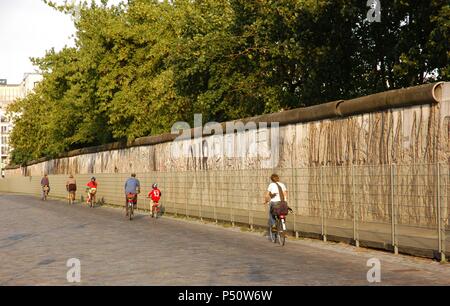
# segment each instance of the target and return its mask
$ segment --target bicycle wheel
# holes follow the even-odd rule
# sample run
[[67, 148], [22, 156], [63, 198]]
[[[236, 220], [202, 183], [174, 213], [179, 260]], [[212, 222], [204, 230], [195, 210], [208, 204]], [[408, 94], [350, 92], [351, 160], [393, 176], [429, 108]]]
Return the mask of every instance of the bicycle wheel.
[[282, 223], [279, 219], [277, 222], [278, 237], [278, 243], [282, 246], [286, 245], [285, 244], [286, 237], [285, 236], [285, 232], [284, 232], [282, 227]]
[[133, 204], [130, 205], [131, 204], [128, 204], [129, 206], [129, 220], [132, 220], [133, 212], [134, 214], [133, 209]]

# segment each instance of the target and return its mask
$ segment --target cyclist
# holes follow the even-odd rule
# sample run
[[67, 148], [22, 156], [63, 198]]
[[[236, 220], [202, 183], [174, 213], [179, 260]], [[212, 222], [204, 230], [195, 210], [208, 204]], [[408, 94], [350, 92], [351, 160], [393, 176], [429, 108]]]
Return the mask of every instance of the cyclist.
[[270, 178], [271, 181], [273, 182], [269, 184], [267, 191], [265, 195], [265, 203], [269, 203], [269, 223], [268, 221], [270, 227], [274, 228], [275, 224], [275, 220], [273, 215], [272, 213], [272, 209], [273, 207], [281, 202], [281, 198], [279, 193], [279, 187], [280, 187], [284, 195], [285, 201], [287, 201], [287, 190], [286, 186], [282, 183], [280, 181], [280, 177], [276, 174], [272, 174]]
[[154, 215], [154, 212], [156, 212], [155, 217], [157, 217], [157, 210], [155, 210], [159, 207], [159, 203], [162, 193], [161, 195], [161, 191], [158, 188], [158, 186], [155, 182], [152, 186], [152, 191], [150, 192], [149, 193], [147, 198], [151, 198], [152, 202], [152, 208], [151, 210], [152, 214], [151, 215], [153, 219]]
[[125, 182], [125, 198], [126, 216], [128, 216], [128, 198], [129, 196], [134, 198], [133, 203], [134, 208], [136, 208], [137, 204], [137, 196], [140, 192], [140, 183], [138, 179], [136, 179], [136, 174], [132, 173], [130, 178]]
[[69, 194], [68, 193], [69, 202], [72, 203], [75, 201], [76, 185], [76, 180], [75, 180], [73, 175], [71, 173], [69, 177], [69, 178], [66, 182], [66, 190], [67, 190]]
[[47, 191], [47, 195], [50, 191], [50, 188], [49, 179], [47, 174], [44, 174], [44, 176], [41, 180], [42, 196], [42, 200], [44, 200], [45, 196], [45, 191]]
[[98, 186], [98, 184], [95, 177], [92, 177], [90, 181], [88, 182], [86, 186], [88, 187], [87, 190], [88, 195], [87, 198], [87, 203], [89, 203], [91, 199], [92, 196], [93, 200], [92, 198], [92, 204], [96, 203], [95, 202], [96, 197], [96, 193]]

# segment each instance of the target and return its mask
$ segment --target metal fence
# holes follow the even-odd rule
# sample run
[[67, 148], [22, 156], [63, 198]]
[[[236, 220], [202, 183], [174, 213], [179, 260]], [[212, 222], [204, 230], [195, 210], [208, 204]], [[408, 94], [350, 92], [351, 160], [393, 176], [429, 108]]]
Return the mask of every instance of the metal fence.
[[[158, 183], [162, 192], [162, 203], [167, 213], [244, 225], [251, 227], [267, 227], [268, 212], [267, 205], [263, 205], [263, 196], [268, 185], [270, 175], [274, 172], [278, 173], [288, 189], [288, 202], [295, 212], [288, 217], [288, 229], [297, 235], [315, 235], [327, 239], [352, 241], [356, 244], [379, 247], [409, 253], [414, 253], [444, 259], [450, 248], [449, 217], [449, 201], [450, 175], [449, 164], [434, 164], [413, 165], [349, 166], [260, 170], [220, 170], [173, 172], [159, 172], [137, 173], [144, 194], [150, 192], [153, 181]], [[97, 198], [101, 202], [114, 205], [124, 205], [124, 183], [130, 174], [95, 174], [99, 184]], [[0, 191], [37, 195], [41, 193], [40, 177], [10, 177], [0, 180]], [[65, 184], [67, 175], [50, 175], [51, 190], [50, 196], [62, 198], [66, 196]], [[78, 186], [77, 199], [85, 198], [84, 186], [93, 174], [76, 175]], [[149, 203], [140, 196], [139, 209], [149, 209]]]

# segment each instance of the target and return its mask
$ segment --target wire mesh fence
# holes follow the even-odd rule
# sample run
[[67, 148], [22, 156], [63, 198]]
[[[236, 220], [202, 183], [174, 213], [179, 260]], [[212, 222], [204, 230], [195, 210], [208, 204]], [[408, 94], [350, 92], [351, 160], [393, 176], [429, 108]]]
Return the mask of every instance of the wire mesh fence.
[[[264, 195], [270, 181], [269, 177], [273, 172], [277, 173], [288, 188], [288, 202], [294, 213], [289, 215], [287, 224], [290, 231], [301, 235], [306, 233], [319, 235], [323, 237], [338, 237], [353, 241], [359, 245], [359, 241], [381, 244], [396, 251], [407, 248], [424, 250], [438, 254], [443, 259], [450, 249], [449, 218], [449, 203], [450, 173], [449, 164], [430, 164], [369, 166], [363, 165], [324, 167], [243, 170], [219, 170], [172, 172], [153, 172], [137, 173], [137, 177], [141, 182], [141, 192], [138, 203], [140, 209], [150, 209], [150, 202], [146, 197], [153, 183], [157, 182], [162, 192], [162, 203], [167, 213], [216, 221], [223, 221], [253, 227], [266, 227], [268, 222], [268, 207], [264, 202]], [[123, 206], [125, 202], [124, 185], [129, 174], [115, 173], [113, 174], [95, 174], [98, 183], [97, 202]], [[8, 177], [0, 181], [0, 191], [4, 192], [25, 193], [37, 196], [41, 194], [40, 177]], [[65, 184], [67, 175], [50, 175], [50, 197], [67, 198]], [[92, 174], [76, 175], [78, 186], [77, 199], [83, 202], [86, 198], [85, 186], [89, 181]]]

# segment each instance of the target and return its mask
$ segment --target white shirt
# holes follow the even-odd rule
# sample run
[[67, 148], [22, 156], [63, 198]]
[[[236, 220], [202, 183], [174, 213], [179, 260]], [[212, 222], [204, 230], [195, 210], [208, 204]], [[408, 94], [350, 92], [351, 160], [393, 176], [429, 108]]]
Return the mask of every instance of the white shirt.
[[[275, 183], [271, 183], [268, 187], [267, 191], [273, 194], [277, 194], [270, 200], [273, 202], [277, 202], [281, 201], [281, 198], [279, 194], [279, 190], [277, 184]], [[278, 184], [281, 188], [283, 192], [286, 192], [287, 188], [286, 187], [283, 183], [278, 182]], [[284, 199], [287, 201], [287, 198]]]

